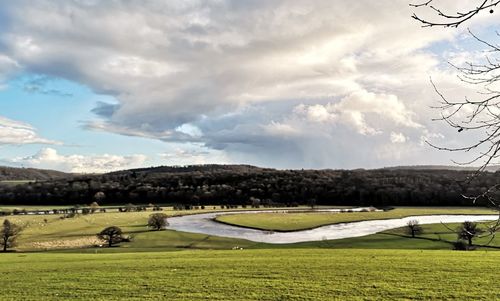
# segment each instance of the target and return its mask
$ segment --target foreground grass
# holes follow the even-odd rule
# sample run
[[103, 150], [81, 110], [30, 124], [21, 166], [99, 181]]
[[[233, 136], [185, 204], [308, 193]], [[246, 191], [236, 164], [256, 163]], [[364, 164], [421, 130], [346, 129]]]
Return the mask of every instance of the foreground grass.
[[264, 230], [275, 231], [294, 231], [313, 228], [325, 225], [370, 220], [401, 218], [410, 216], [425, 215], [448, 214], [495, 214], [495, 211], [484, 208], [454, 208], [450, 207], [424, 208], [405, 208], [404, 207], [384, 212], [348, 212], [342, 213], [320, 212], [301, 212], [303, 213], [287, 212], [260, 213], [252, 214], [241, 214], [221, 215], [216, 218], [217, 221], [233, 225]]
[[2, 285], [0, 291], [3, 300], [173, 300], [327, 300], [378, 299], [383, 300], [410, 299], [422, 299], [499, 300], [500, 292], [496, 289], [498, 282], [497, 270], [500, 266], [500, 252], [414, 251], [388, 250], [333, 250], [305, 249], [301, 250], [245, 250], [223, 251], [190, 251], [159, 253], [88, 254], [0, 254], [0, 268], [2, 272]]

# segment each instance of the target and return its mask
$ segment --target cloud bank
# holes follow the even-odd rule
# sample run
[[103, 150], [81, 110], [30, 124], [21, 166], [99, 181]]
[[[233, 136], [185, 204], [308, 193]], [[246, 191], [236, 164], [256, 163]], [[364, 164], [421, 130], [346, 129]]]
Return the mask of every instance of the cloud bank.
[[79, 155], [62, 155], [52, 148], [44, 148], [32, 156], [11, 159], [5, 161], [20, 166], [27, 166], [48, 169], [52, 169], [76, 173], [101, 173], [118, 170], [141, 167], [148, 157], [138, 154], [139, 155], [122, 156], [105, 154], [103, 155], [85, 156]]
[[[428, 107], [437, 100], [428, 81], [430, 74], [452, 95], [462, 95], [469, 91], [454, 81], [452, 71], [444, 68], [438, 55], [430, 49], [437, 43], [453, 44], [461, 31], [423, 29], [410, 18], [411, 10], [405, 1], [252, 1], [35, 1], [20, 1], [5, 3], [2, 9], [9, 17], [0, 37], [0, 73], [9, 74], [18, 69], [82, 83], [98, 93], [114, 96], [117, 104], [98, 103], [93, 111], [97, 118], [86, 122], [87, 129], [162, 140], [166, 142], [203, 145], [206, 150], [224, 152], [226, 160], [279, 167], [371, 167], [387, 165], [442, 163], [447, 154], [437, 155], [421, 142], [430, 137], [447, 137], [452, 144], [461, 142], [445, 126], [432, 123], [433, 112]], [[190, 152], [180, 151], [176, 153], [182, 160]], [[492, 24], [492, 19], [480, 18], [482, 23]]]

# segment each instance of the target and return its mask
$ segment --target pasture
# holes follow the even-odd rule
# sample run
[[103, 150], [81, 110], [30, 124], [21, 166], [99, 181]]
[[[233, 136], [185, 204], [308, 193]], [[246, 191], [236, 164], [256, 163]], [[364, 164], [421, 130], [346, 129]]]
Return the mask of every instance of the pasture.
[[[149, 231], [146, 224], [150, 212], [113, 212], [78, 215], [72, 218], [63, 218], [59, 215], [36, 215], [8, 216], [11, 221], [24, 226], [17, 251], [0, 254], [0, 268], [2, 275], [1, 300], [222, 300], [330, 300], [334, 299], [375, 300], [477, 299], [492, 300], [500, 298], [500, 292], [495, 289], [500, 265], [500, 240], [494, 239], [487, 247], [471, 252], [450, 251], [457, 235], [452, 231], [458, 224], [440, 225], [423, 225], [424, 233], [417, 238], [409, 238], [402, 228], [357, 238], [274, 245], [243, 240], [168, 230], [162, 231]], [[98, 243], [94, 234], [111, 225], [120, 226], [132, 240], [111, 248], [90, 247]], [[430, 208], [418, 209], [395, 209], [396, 214], [428, 214]], [[200, 212], [164, 210], [169, 216]], [[449, 212], [472, 213], [463, 209], [440, 208]], [[485, 244], [488, 238], [475, 239], [475, 244]], [[352, 213], [339, 213], [334, 216], [346, 216]]]
[[52, 253], [4, 254], [0, 257], [0, 268], [2, 272], [2, 285], [0, 291], [3, 300], [137, 300], [141, 299], [186, 300], [291, 300], [373, 299], [386, 300], [407, 299], [422, 300], [427, 299], [496, 300], [500, 298], [500, 291], [496, 290], [498, 278], [497, 272], [500, 261], [500, 252], [411, 251], [407, 250], [339, 250], [301, 249], [297, 250], [260, 250], [196, 251], [106, 254], [56, 254]]
[[[443, 226], [439, 224], [433, 225], [423, 225], [424, 234], [416, 239], [411, 239], [405, 234], [404, 229], [396, 229], [362, 237], [336, 240], [326, 240], [303, 243], [277, 245], [253, 242], [245, 240], [168, 230], [164, 231], [150, 231], [147, 227], [147, 220], [152, 211], [141, 212], [114, 212], [79, 215], [73, 218], [61, 218], [61, 215], [20, 215], [7, 217], [11, 222], [24, 226], [24, 230], [19, 237], [17, 251], [36, 251], [59, 250], [66, 252], [130, 252], [166, 251], [190, 249], [219, 249], [226, 250], [238, 247], [247, 249], [278, 248], [356, 248], [419, 249], [452, 249], [451, 242], [456, 241], [456, 234], [448, 228], [455, 229], [458, 225]], [[301, 220], [309, 222], [318, 216], [328, 216], [330, 223], [333, 218], [345, 218], [349, 217], [369, 219], [380, 214], [389, 214], [399, 217], [409, 214], [429, 214], [429, 212], [464, 213], [474, 212], [484, 214], [486, 209], [417, 208], [401, 208], [386, 212], [371, 212], [327, 214], [317, 213], [294, 213], [278, 214], [282, 221], [289, 217], [297, 216], [306, 217]], [[94, 235], [104, 228], [113, 225], [122, 228], [126, 236], [131, 237], [131, 241], [122, 243], [116, 248], [94, 248], [90, 246], [102, 244]], [[213, 209], [208, 210], [176, 211], [167, 208], [163, 212], [170, 216], [181, 214], [189, 214], [212, 211]], [[234, 217], [248, 218], [266, 216], [266, 213], [242, 215], [228, 215]], [[489, 238], [482, 238], [477, 240], [477, 244], [485, 244]], [[500, 245], [500, 241], [497, 237], [490, 245], [495, 246]], [[261, 220], [264, 226], [267, 220]], [[300, 224], [294, 223], [295, 228]]]
[[248, 214], [239, 214], [221, 215], [216, 218], [217, 221], [233, 225], [263, 230], [276, 231], [294, 231], [315, 228], [321, 226], [333, 224], [371, 220], [389, 219], [420, 215], [461, 214], [499, 214], [487, 208], [462, 208], [440, 207], [423, 207], [419, 208], [411, 207], [401, 207], [389, 211], [359, 212], [347, 212], [342, 213], [320, 212], [279, 212]]

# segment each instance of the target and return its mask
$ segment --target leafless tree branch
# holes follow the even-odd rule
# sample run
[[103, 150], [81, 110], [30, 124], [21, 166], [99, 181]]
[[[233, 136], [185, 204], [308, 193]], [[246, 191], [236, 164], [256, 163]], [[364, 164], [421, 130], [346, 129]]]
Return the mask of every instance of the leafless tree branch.
[[[476, 87], [477, 93], [471, 97], [465, 97], [461, 99], [452, 99], [439, 90], [436, 84], [430, 80], [432, 86], [439, 99], [439, 103], [432, 108], [439, 110], [441, 116], [432, 120], [445, 122], [459, 133], [467, 133], [479, 137], [475, 143], [461, 147], [442, 147], [427, 141], [429, 145], [439, 150], [454, 152], [465, 152], [473, 154], [473, 158], [463, 162], [454, 162], [460, 165], [480, 165], [469, 178], [469, 182], [476, 179], [492, 165], [499, 165], [500, 157], [500, 45], [483, 39], [468, 29], [470, 35], [481, 45], [485, 48], [482, 62], [467, 62], [462, 65], [449, 64], [458, 72], [458, 78], [464, 83]], [[436, 0], [429, 0], [424, 2], [409, 5], [417, 10], [430, 9], [437, 18], [437, 21], [426, 20], [415, 13], [411, 17], [421, 23], [423, 27], [457, 27], [480, 13], [486, 10], [490, 13], [494, 12], [493, 8], [500, 4], [500, 0], [476, 0], [476, 5], [471, 9], [465, 9], [452, 14], [435, 6]], [[499, 211], [499, 218], [488, 226], [486, 234], [492, 236], [491, 241], [500, 228], [500, 203], [497, 199], [500, 195], [500, 183], [477, 195], [472, 196], [462, 195], [474, 203], [485, 203], [492, 208]], [[498, 31], [496, 36], [500, 37]]]
[[423, 27], [457, 27], [463, 23], [469, 20], [484, 10], [489, 10], [490, 14], [494, 12], [493, 8], [500, 4], [500, 0], [486, 0], [476, 1], [479, 3], [473, 8], [468, 10], [460, 11], [453, 13], [446, 12], [440, 9], [433, 5], [434, 0], [430, 0], [420, 3], [414, 3], [408, 4], [412, 7], [417, 8], [427, 8], [431, 10], [436, 14], [440, 21], [430, 21], [421, 17], [415, 13], [411, 17], [421, 23]]

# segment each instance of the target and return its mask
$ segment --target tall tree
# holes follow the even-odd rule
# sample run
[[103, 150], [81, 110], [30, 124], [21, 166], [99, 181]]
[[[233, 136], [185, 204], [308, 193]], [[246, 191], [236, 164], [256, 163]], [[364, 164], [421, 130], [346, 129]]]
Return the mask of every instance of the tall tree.
[[[470, 160], [456, 163], [463, 165], [480, 165], [470, 179], [468, 183], [484, 171], [491, 165], [498, 165], [500, 160], [500, 45], [495, 42], [486, 40], [468, 30], [472, 37], [485, 48], [484, 55], [482, 59], [465, 63], [459, 66], [449, 64], [457, 70], [459, 79], [465, 84], [473, 86], [477, 92], [474, 96], [469, 96], [459, 99], [453, 99], [444, 94], [431, 80], [431, 85], [441, 100], [437, 108], [440, 112], [440, 120], [445, 122], [459, 133], [468, 133], [477, 140], [471, 144], [460, 147], [444, 147], [428, 143], [437, 149], [455, 152], [465, 152], [473, 154]], [[426, 1], [410, 5], [416, 10], [428, 10], [435, 16], [423, 17], [415, 12], [412, 17], [425, 27], [452, 27], [456, 28], [482, 13], [494, 13], [496, 8], [500, 6], [500, 0], [480, 0], [470, 1], [461, 8], [450, 10], [444, 9], [442, 1], [426, 0]], [[493, 185], [484, 193], [465, 196], [474, 202], [481, 200], [488, 202], [491, 207], [500, 211], [500, 203], [496, 197], [500, 191], [500, 185]], [[493, 238], [500, 225], [500, 215], [497, 223], [488, 229]], [[500, 37], [497, 30], [497, 37]]]
[[0, 231], [0, 245], [3, 249], [3, 252], [6, 252], [8, 248], [13, 248], [16, 244], [16, 240], [22, 229], [21, 227], [12, 223], [7, 219], [5, 219], [3, 223], [2, 227]]

